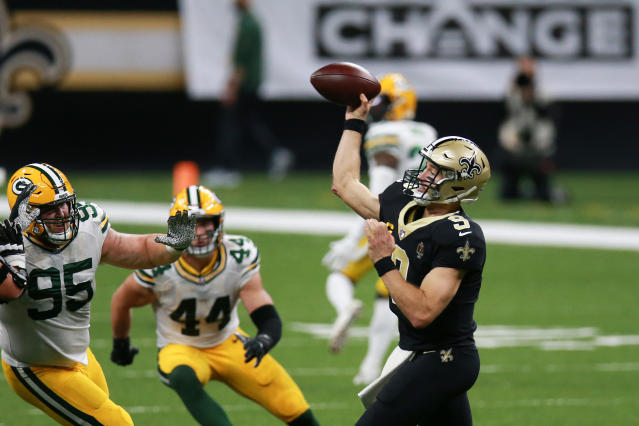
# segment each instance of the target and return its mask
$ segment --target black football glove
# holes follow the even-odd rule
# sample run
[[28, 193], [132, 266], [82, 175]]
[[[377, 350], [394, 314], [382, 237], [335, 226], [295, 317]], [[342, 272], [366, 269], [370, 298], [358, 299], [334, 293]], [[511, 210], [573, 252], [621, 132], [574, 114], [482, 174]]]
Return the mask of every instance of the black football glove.
[[9, 271], [12, 274], [14, 283], [20, 288], [25, 288], [27, 279], [25, 255], [23, 241], [22, 230], [19, 224], [14, 224], [5, 219], [4, 223], [0, 223], [0, 261]]
[[29, 184], [18, 196], [9, 216], [9, 221], [15, 224], [19, 224], [23, 230], [25, 229], [36, 219], [40, 212], [39, 208], [34, 208], [29, 212], [27, 212], [29, 199], [31, 195], [35, 190], [37, 186], [33, 184]]
[[130, 338], [113, 338], [113, 348], [111, 354], [111, 361], [119, 365], [124, 366], [132, 364], [134, 358], [139, 352], [138, 348], [130, 346]]
[[235, 334], [243, 344], [245, 351], [245, 363], [249, 362], [253, 359], [255, 359], [254, 367], [258, 366], [263, 358], [271, 347], [273, 341], [271, 337], [265, 334], [259, 334], [252, 338], [245, 336], [237, 332]]
[[175, 215], [169, 217], [167, 222], [168, 228], [167, 235], [157, 236], [155, 239], [156, 242], [166, 245], [176, 250], [183, 250], [190, 246], [195, 234], [196, 220], [195, 216], [189, 215], [187, 211], [178, 211]]

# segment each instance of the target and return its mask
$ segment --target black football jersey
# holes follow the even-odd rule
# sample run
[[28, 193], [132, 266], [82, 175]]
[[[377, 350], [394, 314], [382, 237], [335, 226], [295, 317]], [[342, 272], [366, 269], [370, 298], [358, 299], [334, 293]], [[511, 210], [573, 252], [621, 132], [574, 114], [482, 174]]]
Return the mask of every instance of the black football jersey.
[[407, 350], [432, 350], [447, 346], [470, 344], [474, 343], [473, 334], [477, 326], [473, 318], [474, 305], [478, 298], [486, 255], [486, 248], [484, 236], [480, 226], [471, 220], [462, 209], [446, 215], [423, 218], [425, 207], [417, 205], [410, 196], [402, 194], [402, 182], [394, 182], [380, 196], [380, 220], [388, 223], [396, 243], [396, 247], [392, 257], [401, 274], [411, 284], [418, 288], [430, 270], [436, 267], [448, 267], [467, 271], [457, 292], [449, 304], [432, 323], [423, 328], [414, 328], [391, 298], [389, 302], [391, 310], [399, 317], [400, 348]]

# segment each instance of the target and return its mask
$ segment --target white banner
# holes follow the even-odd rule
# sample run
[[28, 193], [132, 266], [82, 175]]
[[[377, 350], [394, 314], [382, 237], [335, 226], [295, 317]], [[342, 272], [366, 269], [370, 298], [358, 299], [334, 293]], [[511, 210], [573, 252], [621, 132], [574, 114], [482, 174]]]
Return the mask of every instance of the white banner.
[[[390, 71], [403, 73], [414, 85], [420, 99], [451, 99], [489, 100], [502, 98], [514, 71], [516, 57], [527, 54], [537, 57], [538, 79], [543, 91], [556, 99], [639, 99], [639, 0], [350, 0], [254, 0], [253, 11], [261, 19], [265, 40], [266, 78], [262, 93], [269, 99], [322, 99], [308, 82], [312, 72], [331, 62], [347, 61], [359, 63], [377, 76]], [[182, 20], [188, 91], [196, 99], [215, 99], [220, 95], [229, 71], [230, 49], [233, 41], [235, 17], [232, 1], [180, 0], [180, 11]]]

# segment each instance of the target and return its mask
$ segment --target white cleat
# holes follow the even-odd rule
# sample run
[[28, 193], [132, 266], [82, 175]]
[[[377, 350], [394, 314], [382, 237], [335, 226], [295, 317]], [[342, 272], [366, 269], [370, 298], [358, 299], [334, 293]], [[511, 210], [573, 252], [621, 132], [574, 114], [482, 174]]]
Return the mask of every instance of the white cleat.
[[366, 386], [378, 378], [380, 374], [380, 370], [375, 368], [366, 368], [362, 367], [357, 375], [353, 379], [353, 385], [361, 385]]
[[339, 353], [347, 340], [348, 335], [348, 331], [352, 323], [362, 314], [363, 304], [360, 300], [354, 299], [344, 311], [336, 319], [331, 330], [329, 343], [330, 351], [335, 354]]

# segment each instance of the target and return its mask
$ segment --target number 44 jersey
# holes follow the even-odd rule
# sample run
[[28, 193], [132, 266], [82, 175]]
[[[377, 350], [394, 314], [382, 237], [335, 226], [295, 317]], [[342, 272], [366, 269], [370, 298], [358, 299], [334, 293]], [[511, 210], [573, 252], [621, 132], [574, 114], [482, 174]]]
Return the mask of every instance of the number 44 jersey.
[[212, 347], [224, 341], [235, 331], [239, 324], [237, 305], [241, 288], [259, 271], [260, 263], [259, 251], [250, 239], [237, 235], [225, 235], [215, 257], [202, 271], [196, 271], [181, 258], [173, 264], [154, 268], [136, 271], [134, 275], [139, 284], [152, 290], [157, 298], [152, 307], [156, 316], [157, 346], [163, 347], [170, 343], [181, 344], [202, 348]]
[[87, 365], [88, 361], [86, 352], [89, 345], [90, 303], [96, 289], [95, 272], [101, 258], [102, 247], [110, 226], [108, 218], [102, 209], [94, 203], [78, 203], [79, 227], [77, 235], [62, 251], [55, 253], [39, 246], [35, 241], [24, 238], [27, 270], [29, 274], [27, 287], [21, 298], [0, 306], [0, 343], [2, 347], [2, 357], [7, 364], [17, 367], [36, 366], [69, 366], [76, 362]]

